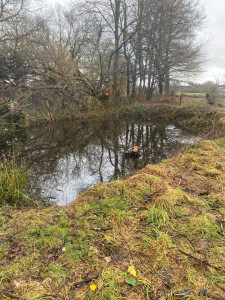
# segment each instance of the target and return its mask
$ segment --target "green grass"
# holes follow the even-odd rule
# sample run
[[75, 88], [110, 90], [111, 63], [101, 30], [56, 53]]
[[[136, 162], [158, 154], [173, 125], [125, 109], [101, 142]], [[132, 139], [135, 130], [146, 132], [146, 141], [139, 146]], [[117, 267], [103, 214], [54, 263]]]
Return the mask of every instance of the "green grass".
[[[182, 105], [193, 106], [207, 106], [209, 105], [207, 100], [206, 97], [206, 93], [176, 93], [176, 96], [180, 96], [183, 95], [182, 100]], [[219, 94], [216, 100], [216, 104], [212, 107], [221, 108], [221, 106], [225, 106], [225, 98], [224, 94]]]
[[195, 93], [183, 92], [179, 92], [175, 94], [178, 96], [183, 95], [185, 98], [185, 96], [198, 97], [206, 97], [206, 93]]
[[23, 193], [27, 179], [27, 174], [24, 166], [18, 166], [15, 161], [14, 157], [6, 159], [6, 157], [2, 157], [0, 164], [0, 206], [5, 205], [14, 206], [18, 206], [26, 204], [29, 198], [24, 195]]

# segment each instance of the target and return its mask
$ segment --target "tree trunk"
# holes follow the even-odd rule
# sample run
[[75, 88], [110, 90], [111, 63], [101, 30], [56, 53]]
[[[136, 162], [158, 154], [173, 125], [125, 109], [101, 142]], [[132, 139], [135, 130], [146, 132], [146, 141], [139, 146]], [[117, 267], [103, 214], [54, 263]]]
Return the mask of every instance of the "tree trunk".
[[162, 77], [160, 77], [158, 82], [159, 94], [162, 95], [163, 93], [163, 81]]
[[119, 51], [116, 50], [119, 48], [119, 30], [120, 14], [121, 0], [115, 0], [115, 5], [114, 20], [115, 24], [114, 39], [114, 46], [115, 52], [114, 56], [113, 75], [113, 80], [114, 98], [114, 104], [118, 104], [119, 100], [118, 98], [119, 96], [119, 80], [118, 75], [119, 57]]
[[165, 96], [168, 97], [169, 97], [169, 93], [170, 91], [169, 92], [170, 83], [169, 72], [169, 68], [170, 67], [166, 66], [165, 71]]

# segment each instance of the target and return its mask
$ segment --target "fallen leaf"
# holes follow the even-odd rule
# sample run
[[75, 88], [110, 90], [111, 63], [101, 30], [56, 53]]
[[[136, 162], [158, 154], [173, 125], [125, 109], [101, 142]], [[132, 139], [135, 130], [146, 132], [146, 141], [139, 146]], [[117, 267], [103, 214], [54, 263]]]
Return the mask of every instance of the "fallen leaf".
[[107, 263], [110, 263], [112, 259], [111, 260], [111, 256], [107, 257], [104, 258]]
[[55, 221], [57, 221], [62, 217], [58, 215], [54, 216], [53, 219]]
[[132, 276], [133, 277], [126, 278], [125, 281], [127, 284], [134, 286], [136, 286], [136, 279]]
[[136, 277], [136, 271], [134, 267], [135, 266], [129, 266], [128, 268], [128, 272], [135, 277]]
[[202, 289], [199, 294], [201, 296], [205, 296], [207, 292], [207, 290], [206, 289]]
[[178, 291], [177, 294], [177, 295], [181, 296], [185, 296], [190, 293], [191, 290], [180, 290], [182, 291]]
[[207, 245], [207, 241], [203, 239], [200, 239], [198, 243], [201, 248], [208, 246]]

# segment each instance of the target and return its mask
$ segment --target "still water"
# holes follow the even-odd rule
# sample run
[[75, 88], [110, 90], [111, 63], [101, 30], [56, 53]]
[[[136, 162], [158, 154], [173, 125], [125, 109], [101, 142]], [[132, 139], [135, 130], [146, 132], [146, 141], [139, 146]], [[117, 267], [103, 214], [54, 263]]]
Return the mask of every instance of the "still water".
[[[29, 128], [24, 132], [11, 140], [0, 142], [0, 147], [6, 151], [15, 143], [17, 146], [17, 151], [19, 151], [21, 159], [25, 160], [31, 172], [33, 177], [38, 185], [41, 193], [45, 198], [56, 202], [60, 205], [66, 205], [75, 199], [78, 194], [97, 183], [109, 181], [119, 178], [136, 171], [150, 163], [156, 163], [165, 158], [176, 155], [184, 146], [194, 144], [199, 138], [192, 134], [177, 128], [173, 125], [160, 123], [153, 123], [149, 121], [130, 121], [126, 120], [109, 118], [102, 120], [74, 121], [60, 122], [51, 127], [47, 126], [43, 127]], [[132, 149], [133, 145], [140, 146], [141, 156], [137, 158], [127, 157], [124, 156], [124, 151], [128, 149]]]

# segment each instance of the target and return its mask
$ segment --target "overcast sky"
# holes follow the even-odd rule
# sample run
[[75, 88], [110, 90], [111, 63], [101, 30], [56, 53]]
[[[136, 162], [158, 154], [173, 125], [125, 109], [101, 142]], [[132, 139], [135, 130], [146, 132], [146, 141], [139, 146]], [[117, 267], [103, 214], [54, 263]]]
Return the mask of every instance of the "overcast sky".
[[207, 26], [206, 33], [209, 37], [209, 42], [207, 48], [207, 53], [208, 63], [206, 64], [206, 68], [207, 72], [204, 74], [204, 79], [215, 80], [219, 79], [220, 82], [225, 81], [225, 0], [202, 0], [205, 5], [208, 22], [207, 21]]
[[[204, 67], [205, 72], [200, 74], [196, 81], [201, 81], [212, 80], [214, 81], [219, 80], [220, 83], [225, 83], [225, 0], [200, 0], [203, 4], [205, 6], [207, 18], [206, 27], [204, 30], [203, 35], [209, 42], [207, 42], [206, 51], [206, 57], [208, 61]], [[64, 4], [62, 3], [66, 3], [66, 0], [49, 0], [49, 2], [54, 3], [58, 2]]]

